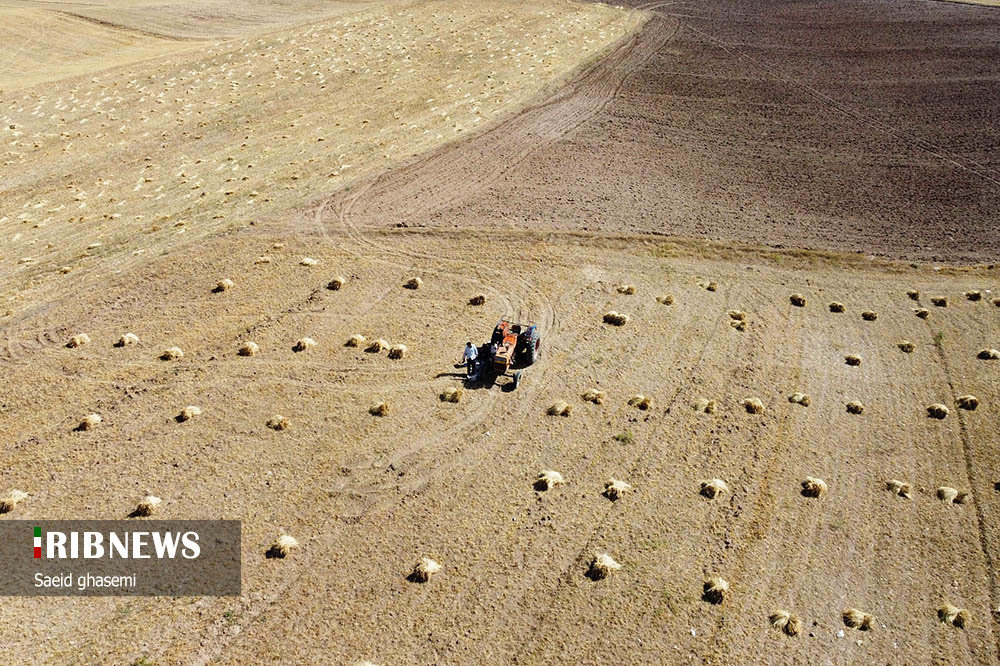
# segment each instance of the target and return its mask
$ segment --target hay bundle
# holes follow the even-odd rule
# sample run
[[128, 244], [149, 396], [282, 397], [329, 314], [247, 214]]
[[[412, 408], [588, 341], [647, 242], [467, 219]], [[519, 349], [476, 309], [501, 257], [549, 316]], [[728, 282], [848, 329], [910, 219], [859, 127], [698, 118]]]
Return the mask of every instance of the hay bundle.
[[717, 291], [718, 286], [717, 282], [711, 281], [702, 281], [697, 284], [708, 291], [713, 292]]
[[831, 313], [845, 313], [845, 306], [841, 303], [836, 301], [829, 304], [829, 309]]
[[434, 560], [424, 556], [415, 566], [408, 578], [411, 582], [425, 583], [435, 574], [441, 571], [442, 566]]
[[238, 348], [238, 355], [246, 357], [254, 356], [258, 354], [260, 350], [259, 345], [251, 341], [246, 341]]
[[909, 500], [911, 496], [912, 489], [910, 484], [896, 479], [891, 479], [886, 482], [886, 488], [889, 492]]
[[268, 559], [282, 559], [288, 556], [291, 552], [299, 547], [299, 543], [294, 537], [287, 535], [280, 535], [269, 547], [265, 554]]
[[628, 315], [619, 313], [615, 311], [610, 311], [604, 314], [603, 319], [604, 322], [615, 326], [624, 326], [630, 319]]
[[863, 631], [869, 631], [874, 620], [873, 616], [855, 608], [848, 608], [843, 611], [842, 616], [843, 622], [847, 627], [857, 629]]
[[928, 417], [940, 420], [946, 418], [950, 410], [945, 405], [938, 403], [930, 405], [926, 408]]
[[911, 353], [915, 350], [915, 345], [911, 342], [907, 340], [902, 340], [897, 343], [898, 348], [905, 353]]
[[671, 305], [674, 303], [674, 299], [673, 295], [669, 294], [664, 294], [666, 295], [657, 296], [656, 299], [657, 302], [664, 305]]
[[443, 402], [457, 403], [460, 402], [464, 391], [460, 388], [452, 387], [448, 387], [439, 395], [439, 399]]
[[631, 284], [625, 284], [617, 286], [617, 292], [621, 294], [630, 295], [634, 295], [636, 292], [636, 287]]
[[326, 288], [333, 291], [341, 290], [346, 282], [346, 278], [343, 276], [336, 276], [329, 281]]
[[968, 496], [967, 492], [961, 492], [956, 489], [949, 487], [939, 487], [936, 491], [936, 495], [938, 499], [947, 503], [958, 504], [964, 504]]
[[860, 415], [864, 413], [865, 407], [861, 402], [857, 401], [851, 401], [846, 404], [846, 409], [847, 413], [855, 415]]
[[184, 357], [184, 352], [177, 346], [164, 349], [160, 356], [160, 359], [165, 361], [178, 360]]
[[128, 332], [121, 336], [114, 346], [119, 348], [127, 346], [139, 344], [140, 339], [135, 333]]
[[947, 297], [932, 297], [930, 300], [933, 305], [937, 307], [947, 307]]
[[962, 629], [966, 628], [970, 619], [968, 611], [946, 603], [937, 610], [938, 617], [941, 622], [950, 626]]
[[152, 495], [148, 495], [141, 501], [140, 501], [130, 515], [130, 517], [147, 517], [153, 514], [162, 502], [160, 498]]
[[483, 294], [477, 294], [470, 298], [468, 302], [470, 306], [480, 306], [484, 305], [487, 297]]
[[196, 416], [200, 415], [202, 412], [200, 408], [196, 406], [187, 406], [175, 417], [178, 422], [185, 422], [190, 420]]
[[915, 301], [919, 299], [920, 293], [918, 290], [913, 289], [909, 289], [906, 293], [909, 298]]
[[713, 577], [703, 581], [703, 592], [702, 599], [707, 602], [716, 605], [723, 603], [726, 594], [728, 594], [730, 587], [729, 582], [720, 577]]
[[729, 323], [731, 327], [740, 332], [745, 332], [747, 323], [745, 320], [731, 320]]
[[559, 400], [548, 407], [546, 411], [547, 415], [554, 416], [561, 416], [568, 417], [572, 411], [572, 406], [565, 401]]
[[317, 345], [316, 341], [309, 337], [304, 337], [296, 341], [296, 342], [292, 349], [295, 352], [302, 352], [308, 349]]
[[977, 397], [973, 395], [965, 395], [957, 397], [956, 402], [958, 407], [965, 410], [972, 411], [976, 410], [979, 405], [979, 401]]
[[925, 319], [929, 318], [930, 313], [929, 310], [922, 308], [915, 308], [913, 311], [918, 318]]
[[983, 349], [977, 354], [977, 358], [981, 360], [1000, 360], [1000, 350], [992, 349]]
[[729, 492], [729, 487], [723, 480], [716, 478], [708, 480], [704, 480], [699, 483], [699, 493], [706, 498], [713, 499], [721, 495]]
[[103, 420], [99, 414], [91, 413], [85, 417], [79, 424], [76, 429], [78, 431], [88, 431], [97, 427]]
[[764, 410], [764, 404], [759, 398], [753, 397], [755, 398], [746, 398], [741, 403], [748, 414], [762, 414]]
[[860, 366], [862, 362], [862, 358], [858, 355], [850, 355], [845, 355], [845, 363], [850, 366]]
[[715, 413], [716, 409], [716, 401], [704, 398], [697, 398], [692, 404], [692, 408], [697, 412], [709, 414]]
[[970, 290], [963, 293], [967, 300], [975, 302], [982, 300], [982, 292], [978, 290]]
[[595, 388], [591, 388], [582, 394], [582, 400], [599, 405], [603, 403], [605, 397], [605, 393]]
[[770, 614], [768, 619], [772, 627], [780, 630], [785, 634], [789, 636], [797, 636], [801, 630], [801, 622], [798, 617], [785, 610], [777, 610]]
[[585, 575], [592, 580], [596, 581], [605, 579], [613, 572], [621, 569], [621, 565], [605, 552], [594, 556], [590, 562], [587, 571]]
[[627, 491], [631, 489], [631, 485], [621, 480], [612, 478], [606, 482], [604, 488], [604, 496], [613, 501], [616, 501], [622, 497]]
[[553, 470], [542, 470], [537, 476], [533, 484], [534, 490], [541, 492], [548, 491], [554, 487], [565, 483], [564, 477], [558, 472]]
[[419, 277], [411, 277], [403, 286], [405, 288], [413, 290], [419, 289], [423, 285], [423, 280]]
[[281, 415], [275, 415], [266, 422], [266, 426], [270, 429], [277, 431], [283, 431], [288, 429], [290, 424], [288, 419]]
[[388, 415], [389, 411], [389, 406], [385, 401], [381, 401], [374, 404], [369, 408], [369, 412], [372, 416], [381, 417]]
[[993, 305], [997, 307], [1000, 307], [1000, 298], [997, 298], [993, 299]]
[[7, 494], [0, 498], [0, 514], [8, 513], [14, 510], [18, 504], [27, 499], [29, 493], [16, 489], [12, 489]]
[[371, 342], [365, 351], [369, 353], [378, 353], [385, 349], [389, 347], [389, 343], [383, 339], [376, 339]]
[[300, 261], [300, 265], [305, 266], [314, 266], [318, 264], [318, 262], [316, 259], [309, 257], [303, 257]]
[[635, 394], [628, 401], [628, 405], [640, 409], [638, 410], [646, 411], [650, 409], [651, 405], [651, 399], [643, 394]]
[[799, 392], [797, 392], [792, 394], [788, 397], [788, 401], [794, 404], [798, 404], [802, 406], [807, 407], [811, 404], [811, 400], [808, 394], [806, 394]]
[[742, 311], [738, 310], [729, 310], [727, 313], [731, 320], [738, 321], [746, 321], [746, 313]]
[[797, 307], [804, 307], [806, 304], [806, 300], [804, 296], [797, 293], [793, 293], [789, 298], [791, 304]]
[[824, 480], [816, 477], [807, 476], [806, 479], [801, 482], [801, 494], [806, 497], [815, 498], [820, 497], [827, 492], [828, 486]]
[[226, 278], [218, 282], [215, 288], [212, 289], [213, 293], [220, 293], [232, 289], [235, 285], [234, 281], [230, 279]]
[[388, 358], [396, 360], [404, 358], [407, 352], [407, 346], [402, 344], [397, 344], [392, 346], [389, 350], [388, 354]]
[[350, 337], [345, 343], [344, 347], [352, 347], [356, 348], [364, 344], [366, 340], [364, 336], [359, 334], [355, 334]]
[[272, 261], [271, 257], [264, 255], [258, 257], [255, 261], [256, 264], [270, 264]]
[[77, 348], [91, 343], [91, 338], [85, 333], [80, 333], [73, 336], [66, 344], [66, 348]]
[[878, 316], [876, 312], [872, 311], [863, 311], [861, 316], [863, 320], [868, 321], [875, 321]]

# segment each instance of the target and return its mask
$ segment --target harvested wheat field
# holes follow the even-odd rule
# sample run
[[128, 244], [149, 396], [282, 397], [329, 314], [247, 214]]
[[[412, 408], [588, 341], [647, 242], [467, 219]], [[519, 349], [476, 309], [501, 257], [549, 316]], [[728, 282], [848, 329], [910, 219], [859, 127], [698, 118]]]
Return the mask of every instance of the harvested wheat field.
[[[881, 50], [859, 49], [818, 88], [768, 66], [781, 33], [796, 77], [818, 76], [816, 50], [840, 53], [864, 23], [906, 55], [907, 29], [966, 41], [964, 50], [931, 53], [929, 114], [976, 106], [985, 87], [997, 89], [999, 17], [982, 8], [927, 2], [777, 5], [645, 4], [642, 11], [564, 0], [340, 3], [296, 2], [254, 2], [251, 21], [215, 2], [7, 3], [60, 25], [134, 35], [130, 46], [67, 45], [66, 53], [5, 49], [7, 58], [40, 59], [36, 79], [0, 84], [0, 157], [5, 163], [0, 202], [0, 519], [236, 519], [242, 521], [241, 597], [6, 598], [0, 608], [4, 662], [57, 664], [824, 664], [915, 663], [1000, 664], [1000, 389], [997, 230], [981, 212], [1000, 199], [983, 156], [1000, 143], [994, 123], [958, 130], [940, 119], [886, 135], [860, 109], [881, 99], [892, 109], [918, 86], [898, 72], [877, 71], [846, 109], [843, 92], [866, 60], [890, 67]], [[541, 356], [519, 376], [471, 382], [456, 362], [467, 340], [484, 343], [504, 315], [538, 324]], [[804, 16], [831, 29], [805, 36]], [[955, 70], [977, 77], [976, 85], [956, 83]], [[951, 233], [961, 216], [976, 232]]]

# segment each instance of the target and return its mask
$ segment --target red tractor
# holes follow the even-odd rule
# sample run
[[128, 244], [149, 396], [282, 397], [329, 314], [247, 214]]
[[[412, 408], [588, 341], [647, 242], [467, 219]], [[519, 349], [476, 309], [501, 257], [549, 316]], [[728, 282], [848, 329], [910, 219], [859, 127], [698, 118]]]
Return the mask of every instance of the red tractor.
[[[504, 376], [514, 367], [523, 367], [534, 364], [540, 355], [540, 333], [535, 323], [517, 323], [504, 316], [495, 327], [490, 343], [483, 345], [479, 350], [478, 367], [471, 377], [475, 380], [485, 379], [495, 381], [497, 377]], [[516, 389], [520, 381], [521, 371], [513, 372], [513, 382], [510, 390]]]

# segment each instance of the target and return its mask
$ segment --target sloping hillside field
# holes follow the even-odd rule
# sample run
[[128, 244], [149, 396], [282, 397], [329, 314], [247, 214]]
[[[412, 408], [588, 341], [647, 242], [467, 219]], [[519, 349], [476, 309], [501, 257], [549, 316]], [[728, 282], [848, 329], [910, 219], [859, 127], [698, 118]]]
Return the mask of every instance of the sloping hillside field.
[[[0, 11], [0, 162], [0, 520], [232, 519], [242, 521], [241, 597], [8, 597], [0, 603], [0, 663], [149, 665], [336, 664], [1000, 664], [1000, 292], [989, 220], [978, 217], [971, 238], [945, 240], [928, 211], [949, 208], [947, 227], [970, 211], [942, 203], [953, 195], [989, 207], [991, 170], [972, 153], [946, 152], [914, 129], [888, 134], [860, 111], [816, 103], [818, 92], [747, 56], [753, 40], [822, 6], [824, 20], [860, 13], [895, 15], [897, 4], [750, 3], [644, 4], [639, 10], [563, 1], [252, 2], [242, 14], [233, 2], [5, 2]], [[465, 342], [486, 343], [503, 316], [538, 326], [540, 357], [491, 381], [468, 381], [460, 360]], [[858, 199], [838, 217], [838, 201], [881, 188], [910, 227], [892, 227]], [[901, 27], [936, 15], [987, 10], [914, 1]], [[846, 173], [838, 188], [762, 175], [793, 170], [802, 175]], [[736, 24], [745, 20], [747, 47], [711, 36]], [[985, 259], [979, 264], [921, 263], [940, 250], [945, 257]], [[970, 41], [1000, 29], [978, 13]], [[755, 84], [774, 95], [759, 104]]]

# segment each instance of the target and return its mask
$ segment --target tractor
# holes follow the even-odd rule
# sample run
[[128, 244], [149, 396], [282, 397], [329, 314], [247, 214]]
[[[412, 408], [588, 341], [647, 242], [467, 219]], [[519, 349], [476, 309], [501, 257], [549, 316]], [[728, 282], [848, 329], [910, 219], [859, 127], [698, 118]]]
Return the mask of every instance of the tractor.
[[[517, 323], [505, 316], [499, 321], [494, 330], [490, 342], [479, 348], [478, 367], [472, 379], [494, 382], [497, 377], [505, 376], [512, 368], [529, 366], [536, 362], [540, 354], [540, 333], [537, 325], [531, 322]], [[516, 389], [520, 381], [521, 372], [517, 371], [512, 374], [513, 381], [510, 390]], [[495, 353], [490, 353], [494, 344], [496, 349]]]

